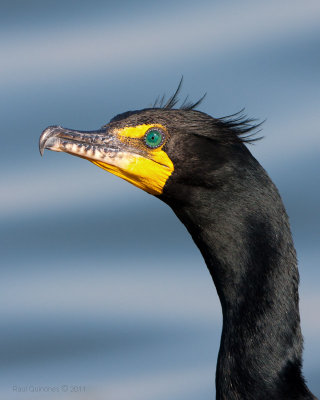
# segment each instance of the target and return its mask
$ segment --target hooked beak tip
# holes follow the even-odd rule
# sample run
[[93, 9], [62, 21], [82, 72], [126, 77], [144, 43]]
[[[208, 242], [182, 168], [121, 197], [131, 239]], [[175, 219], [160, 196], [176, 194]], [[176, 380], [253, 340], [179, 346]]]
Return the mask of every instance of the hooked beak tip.
[[42, 133], [39, 140], [39, 151], [41, 156], [43, 156], [44, 151], [46, 147], [46, 144], [49, 138], [54, 135], [59, 127], [61, 130], [61, 127], [57, 126], [50, 126], [46, 128]]

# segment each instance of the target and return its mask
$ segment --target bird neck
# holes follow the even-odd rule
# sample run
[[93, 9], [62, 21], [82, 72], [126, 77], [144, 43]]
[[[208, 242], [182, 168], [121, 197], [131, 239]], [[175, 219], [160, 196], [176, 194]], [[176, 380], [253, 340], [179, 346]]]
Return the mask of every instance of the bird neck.
[[167, 201], [178, 217], [187, 228], [203, 256], [214, 281], [221, 302], [223, 315], [223, 328], [217, 366], [216, 379], [217, 399], [260, 399], [313, 399], [306, 387], [301, 373], [302, 339], [298, 303], [298, 283], [299, 279], [295, 254], [287, 217], [278, 192], [266, 175], [251, 187], [260, 186], [251, 190], [245, 185], [217, 190], [210, 188], [190, 188], [186, 191], [181, 187], [181, 201]]

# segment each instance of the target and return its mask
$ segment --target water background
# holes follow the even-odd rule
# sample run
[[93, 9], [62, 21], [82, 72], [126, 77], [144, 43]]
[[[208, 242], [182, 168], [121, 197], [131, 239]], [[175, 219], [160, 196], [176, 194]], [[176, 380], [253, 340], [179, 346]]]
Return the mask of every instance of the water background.
[[320, 268], [319, 156], [320, 146], [319, 110], [320, 106], [320, 5], [318, 1], [207, 1], [98, 1], [69, 0], [50, 2], [1, 1], [0, 24], [0, 113], [1, 129], [0, 188], [0, 250], [1, 254], [0, 313], [1, 317], [0, 398], [8, 400], [49, 399], [138, 400], [203, 400], [213, 398], [215, 366], [221, 331], [221, 313], [219, 301], [204, 262], [185, 229], [166, 205], [149, 195], [81, 159], [46, 151], [43, 159], [38, 152], [38, 137], [46, 125], [57, 124], [76, 129], [96, 129], [120, 112], [150, 106], [159, 94], [171, 94], [184, 74], [183, 94], [195, 100], [207, 92], [207, 97], [199, 109], [217, 117], [236, 112], [245, 107], [248, 115], [266, 121], [263, 127], [264, 140], [249, 147], [278, 186], [289, 215], [299, 260], [302, 325], [305, 340], [304, 373], [312, 391], [320, 396]]

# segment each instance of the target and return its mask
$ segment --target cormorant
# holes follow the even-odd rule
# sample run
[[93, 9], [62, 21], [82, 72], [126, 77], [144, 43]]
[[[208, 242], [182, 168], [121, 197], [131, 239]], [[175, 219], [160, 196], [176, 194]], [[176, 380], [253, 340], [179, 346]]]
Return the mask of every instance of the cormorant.
[[255, 121], [238, 114], [216, 119], [195, 109], [199, 102], [176, 107], [178, 90], [165, 104], [119, 114], [99, 130], [86, 132], [52, 126], [45, 129], [40, 138], [39, 148], [42, 155], [45, 149], [67, 153], [87, 159], [102, 168], [126, 180], [167, 203], [188, 230], [203, 256], [215, 284], [221, 303], [223, 315], [223, 327], [216, 371], [216, 398], [220, 400], [286, 400], [316, 399], [307, 387], [301, 372], [303, 341], [300, 326], [298, 287], [299, 279], [296, 256], [286, 212], [277, 189], [263, 168], [249, 151], [245, 144], [254, 140], [251, 136]]

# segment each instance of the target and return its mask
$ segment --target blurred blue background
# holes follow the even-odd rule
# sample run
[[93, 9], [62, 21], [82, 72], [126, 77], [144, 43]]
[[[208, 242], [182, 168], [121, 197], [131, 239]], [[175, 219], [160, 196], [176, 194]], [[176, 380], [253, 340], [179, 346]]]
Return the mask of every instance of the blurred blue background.
[[[288, 211], [298, 254], [301, 278], [300, 290], [303, 334], [305, 338], [304, 373], [311, 389], [320, 396], [320, 268], [319, 158], [320, 142], [319, 116], [320, 104], [320, 4], [318, 0], [250, 1], [143, 1], [57, 0], [1, 1], [0, 24], [0, 68], [1, 172], [0, 181], [1, 281], [0, 286], [1, 350], [0, 399], [8, 399], [174, 400], [213, 399], [214, 374], [221, 329], [220, 305], [206, 266], [188, 234], [169, 208], [153, 197], [81, 159], [47, 151], [42, 160], [37, 149], [39, 135], [46, 126], [56, 124], [76, 129], [96, 129], [117, 113], [150, 105], [160, 93], [173, 93], [183, 73], [185, 79], [182, 96], [189, 94], [194, 100], [208, 93], [200, 109], [216, 117], [233, 113], [245, 107], [249, 116], [267, 120], [262, 128], [265, 139], [249, 147], [278, 186]], [[31, 392], [45, 387], [48, 392]]]

